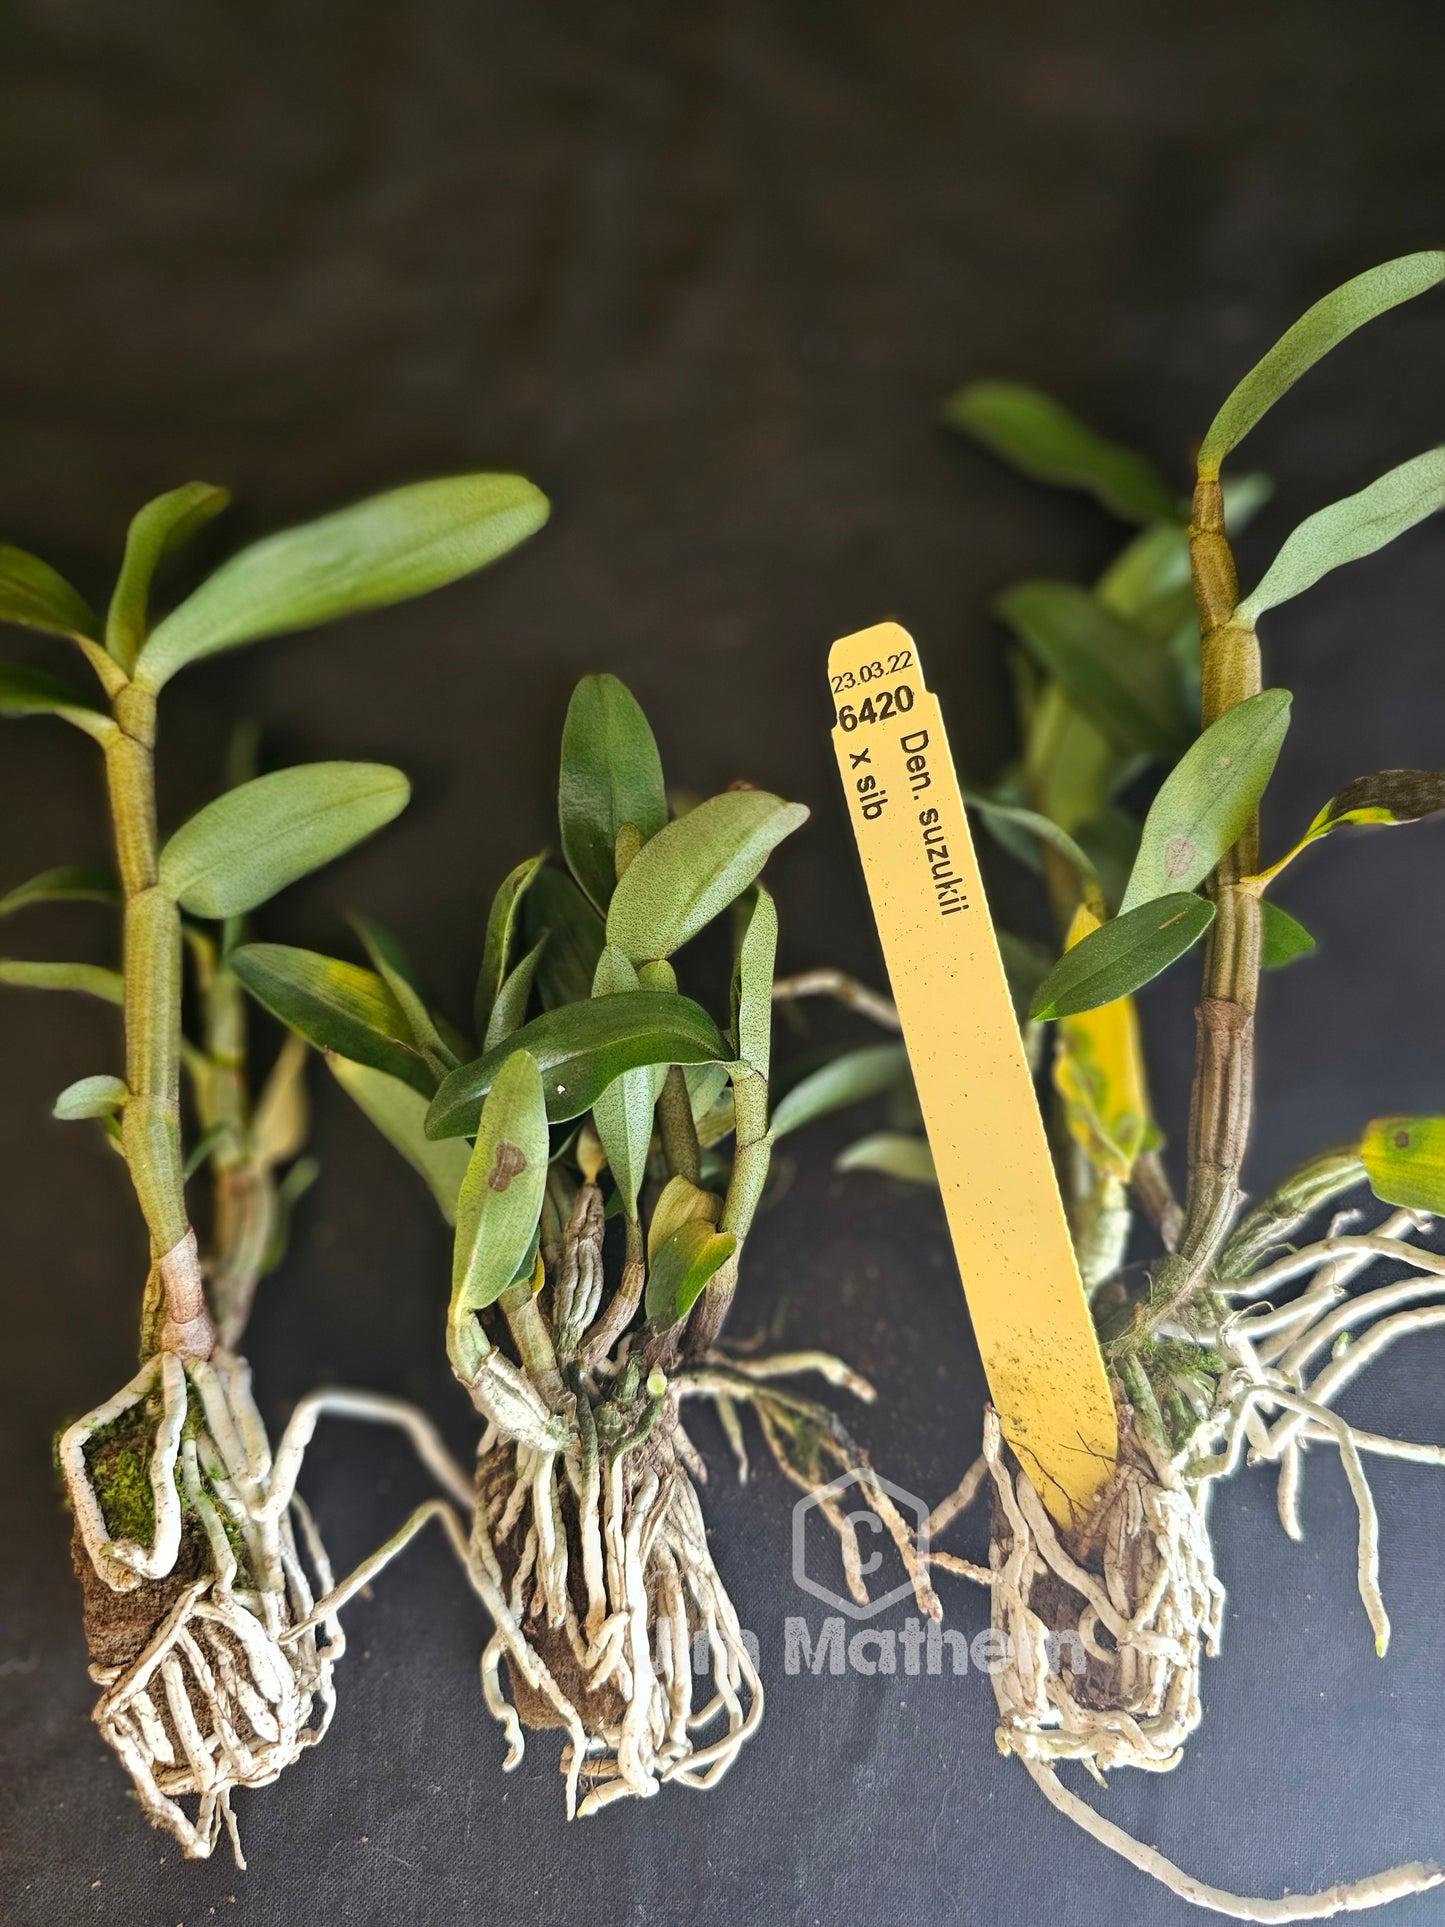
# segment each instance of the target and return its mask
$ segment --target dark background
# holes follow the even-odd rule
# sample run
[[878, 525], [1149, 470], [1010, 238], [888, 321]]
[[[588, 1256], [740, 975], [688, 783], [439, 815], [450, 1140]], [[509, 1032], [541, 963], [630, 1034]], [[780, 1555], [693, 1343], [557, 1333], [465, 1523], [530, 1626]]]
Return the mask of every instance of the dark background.
[[[385, 756], [412, 773], [417, 801], [392, 832], [265, 913], [267, 935], [339, 949], [352, 905], [398, 927], [443, 1001], [465, 1010], [487, 897], [503, 871], [550, 835], [557, 731], [576, 674], [611, 667], [649, 708], [673, 778], [704, 790], [741, 775], [809, 802], [816, 819], [775, 864], [785, 963], [880, 969], [831, 765], [823, 655], [831, 637], [892, 614], [917, 632], [967, 770], [987, 777], [1008, 753], [1008, 688], [989, 598], [1020, 575], [1095, 571], [1120, 533], [1088, 505], [1030, 488], [936, 428], [938, 399], [969, 375], [1032, 378], [1185, 480], [1187, 451], [1231, 382], [1309, 301], [1365, 265], [1440, 240], [1440, 14], [1404, 0], [1348, 5], [790, 5], [203, 4], [13, 0], [0, 23], [0, 529], [103, 598], [133, 508], [192, 475], [237, 490], [210, 554], [388, 483], [463, 467], [517, 467], [553, 496], [551, 528], [495, 571], [416, 606], [238, 653], [179, 678], [163, 709], [162, 811], [172, 825], [211, 790], [232, 718], [259, 717], [269, 760]], [[73, 999], [3, 998], [4, 1307], [0, 1556], [3, 1917], [12, 1924], [611, 1922], [1178, 1921], [1195, 1916], [1068, 1827], [994, 1751], [988, 1681], [785, 1678], [791, 1493], [769, 1466], [739, 1493], [709, 1420], [695, 1427], [717, 1469], [708, 1499], [720, 1567], [764, 1654], [767, 1724], [716, 1794], [673, 1792], [567, 1829], [549, 1740], [509, 1779], [476, 1683], [479, 1613], [439, 1543], [422, 1543], [350, 1612], [338, 1718], [324, 1748], [238, 1807], [252, 1871], [188, 1863], [142, 1820], [97, 1735], [49, 1437], [130, 1375], [144, 1242], [122, 1172], [92, 1133], [48, 1121], [56, 1090], [119, 1059], [114, 1014]], [[1334, 1457], [1317, 1453], [1305, 1489], [1306, 1544], [1284, 1540], [1264, 1476], [1240, 1477], [1217, 1505], [1219, 1559], [1232, 1591], [1225, 1656], [1208, 1670], [1206, 1723], [1174, 1776], [1118, 1776], [1106, 1811], [1208, 1878], [1270, 1895], [1441, 1851], [1439, 1605], [1445, 1483], [1430, 1471], [1374, 1465], [1395, 1644], [1381, 1665], [1353, 1590], [1354, 1516]], [[1322, 949], [1264, 991], [1256, 1185], [1379, 1112], [1441, 1108], [1442, 830], [1340, 839], [1283, 891]], [[835, 1347], [876, 1376], [883, 1399], [859, 1424], [885, 1470], [933, 1500], [975, 1452], [982, 1386], [935, 1202], [831, 1175], [827, 1136], [803, 1150], [792, 1192], [758, 1229], [735, 1325]], [[273, 1427], [312, 1383], [332, 1378], [420, 1396], [465, 1450], [470, 1416], [441, 1359], [447, 1239], [413, 1178], [318, 1074], [315, 1146], [325, 1166], [284, 1271], [264, 1287], [248, 1345]], [[1383, 765], [1443, 763], [1445, 546], [1432, 526], [1269, 620], [1268, 671], [1298, 698], [1266, 835], [1274, 848], [1350, 777]], [[1445, 301], [1434, 295], [1372, 327], [1268, 419], [1248, 448], [1281, 488], [1242, 550], [1252, 576], [1295, 520], [1438, 439]], [[105, 853], [97, 763], [85, 738], [39, 723], [2, 738], [3, 882]], [[359, 1556], [425, 1489], [399, 1442], [332, 1427], [316, 1444], [303, 1482], [338, 1562]], [[1346, 1407], [1379, 1429], [1442, 1436], [1439, 1338], [1377, 1365]], [[1179, 1139], [1191, 1027], [1189, 970], [1146, 999], [1160, 1110]], [[111, 958], [107, 912], [34, 911], [4, 939], [24, 955]], [[1018, 922], [1031, 891], [990, 852], [998, 900]], [[955, 1581], [949, 1611], [973, 1631], [985, 1605]], [[1445, 1921], [1438, 1894], [1397, 1917]]]

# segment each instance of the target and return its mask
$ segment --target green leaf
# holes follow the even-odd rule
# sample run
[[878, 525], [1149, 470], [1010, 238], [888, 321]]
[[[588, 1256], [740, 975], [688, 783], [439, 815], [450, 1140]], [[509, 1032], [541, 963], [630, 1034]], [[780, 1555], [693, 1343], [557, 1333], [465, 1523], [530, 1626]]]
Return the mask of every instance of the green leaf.
[[88, 964], [0, 959], [0, 982], [18, 987], [82, 992], [119, 1006], [124, 1004], [124, 980], [118, 971]]
[[656, 1332], [667, 1331], [685, 1319], [712, 1278], [736, 1251], [736, 1239], [732, 1234], [719, 1232], [703, 1219], [692, 1219], [682, 1224], [663, 1241], [652, 1258], [646, 1284], [644, 1307], [647, 1319]]
[[82, 866], [59, 866], [42, 873], [17, 886], [0, 898], [0, 918], [32, 904], [67, 901], [93, 901], [113, 904], [120, 902], [120, 890], [114, 872], [108, 869]]
[[382, 977], [356, 965], [301, 949], [269, 943], [251, 943], [230, 952], [230, 967], [257, 1000], [283, 1023], [318, 1047], [397, 1077], [429, 1098], [435, 1090], [438, 1079], [414, 1048], [405, 1015]]
[[481, 1042], [484, 1050], [491, 1050], [522, 1027], [526, 1020], [526, 1013], [539, 963], [550, 942], [550, 935], [545, 932], [534, 947], [513, 967], [504, 980], [493, 1004]]
[[406, 1017], [412, 1041], [440, 1077], [461, 1061], [442, 1035], [415, 980], [414, 971], [401, 946], [394, 936], [372, 920], [358, 915], [350, 919], [378, 973], [386, 983]]
[[51, 1115], [64, 1121], [108, 1117], [121, 1109], [128, 1100], [130, 1093], [127, 1084], [120, 1078], [103, 1074], [83, 1078], [69, 1085], [56, 1099]]
[[1394, 825], [1418, 821], [1445, 810], [1445, 771], [1404, 769], [1384, 770], [1355, 780], [1323, 807], [1305, 833], [1309, 840], [1345, 826], [1372, 824]]
[[1033, 655], [1102, 731], [1120, 747], [1167, 758], [1178, 754], [1191, 738], [1191, 724], [1177, 667], [1169, 655], [1086, 590], [1067, 583], [1040, 581], [1019, 584], [999, 598], [997, 610]]
[[[593, 1122], [627, 1218], [635, 1219], [639, 1192], [644, 1176], [653, 1127], [656, 1093], [654, 1070], [649, 1064], [620, 1076], [596, 1097], [592, 1110]], [[593, 987], [594, 996], [616, 995], [638, 990], [638, 974], [626, 957], [611, 945], [601, 952]]]
[[766, 1080], [769, 1076], [772, 1020], [772, 993], [778, 930], [776, 909], [770, 893], [759, 884], [736, 955], [732, 991], [733, 1027], [740, 1059]]
[[1097, 886], [1098, 880], [1093, 863], [1074, 838], [1049, 818], [1034, 810], [1002, 802], [971, 790], [965, 792], [965, 803], [979, 813], [992, 828], [1001, 822], [1014, 826], [1057, 850], [1085, 882]]
[[613, 675], [595, 674], [582, 678], [572, 696], [563, 731], [559, 792], [559, 814], [562, 849], [573, 876], [601, 913], [605, 914], [616, 884], [616, 848], [618, 833], [626, 823], [634, 824], [644, 842], [663, 828], [669, 817], [659, 752], [644, 713], [625, 685]]
[[[1070, 833], [1097, 814], [1137, 758], [1105, 735], [1054, 680], [1046, 681], [1026, 728], [1023, 780], [1016, 794], [1006, 794], [1001, 786], [994, 791], [999, 800], [1020, 803], [1029, 798], [1042, 814]], [[1013, 827], [995, 819], [988, 824], [998, 841], [1017, 846], [1014, 853], [1026, 862], [1041, 862], [1035, 845]], [[1033, 673], [1032, 660], [1023, 652], [1015, 652], [1015, 660]]]
[[198, 812], [164, 845], [159, 862], [160, 889], [195, 915], [222, 918], [246, 913], [303, 875], [338, 856], [397, 816], [411, 794], [404, 774], [388, 765], [323, 761], [266, 774], [223, 794]]
[[806, 806], [787, 803], [766, 791], [751, 789], [725, 792], [702, 803], [685, 816], [669, 823], [641, 848], [616, 886], [607, 918], [607, 938], [635, 962], [666, 958], [689, 940], [755, 880], [772, 848], [808, 818]]
[[1303, 925], [1273, 902], [1262, 900], [1261, 967], [1265, 969], [1280, 968], [1315, 949], [1316, 941]]
[[614, 1079], [643, 1065], [700, 1062], [727, 1059], [727, 1047], [709, 1017], [693, 1001], [664, 990], [635, 990], [554, 1009], [531, 1021], [501, 1046], [450, 1073], [438, 1091], [428, 1117], [428, 1133], [434, 1137], [463, 1135], [475, 1130], [482, 1101], [507, 1058], [518, 1049], [528, 1052], [541, 1067], [549, 1119], [558, 1123], [584, 1114]]
[[524, 860], [512, 870], [496, 892], [489, 910], [482, 961], [475, 990], [474, 1005], [475, 1032], [479, 1041], [486, 1035], [496, 1000], [510, 969], [510, 960], [523, 897], [545, 864], [545, 854]]
[[1291, 694], [1273, 687], [1244, 700], [1226, 711], [1197, 739], [1166, 778], [1147, 814], [1137, 856], [1121, 906], [1121, 914], [1171, 893], [1191, 891], [1206, 878], [1247, 827], [1272, 774], [1289, 725]]
[[1445, 1116], [1379, 1118], [1368, 1125], [1358, 1146], [1372, 1189], [1381, 1202], [1436, 1214], [1445, 1214]]
[[389, 605], [444, 586], [493, 561], [540, 528], [549, 513], [547, 500], [532, 484], [515, 475], [475, 474], [403, 487], [261, 541], [222, 566], [153, 630], [137, 661], [136, 682], [155, 692], [184, 665], [246, 641], [314, 626], [372, 608]]
[[129, 527], [121, 571], [111, 600], [106, 623], [106, 648], [129, 676], [146, 637], [151, 582], [158, 565], [229, 504], [231, 498], [228, 490], [199, 482], [191, 482], [151, 500], [134, 516]]
[[458, 1197], [468, 1164], [469, 1148], [461, 1138], [436, 1141], [426, 1138], [424, 1126], [428, 1100], [394, 1076], [328, 1051], [325, 1059], [336, 1080], [382, 1134], [428, 1184], [448, 1225], [456, 1223]]
[[478, 1310], [494, 1302], [512, 1283], [526, 1257], [539, 1220], [548, 1167], [549, 1143], [540, 1069], [525, 1050], [515, 1050], [500, 1067], [481, 1114], [477, 1136], [461, 1186], [457, 1207], [452, 1280], [452, 1314]]
[[1316, 513], [1298, 526], [1286, 540], [1259, 586], [1240, 603], [1234, 615], [1237, 622], [1253, 627], [1261, 615], [1307, 590], [1333, 569], [1375, 552], [1445, 505], [1445, 449], [1435, 448], [1387, 473], [1365, 489]]
[[290, 1166], [276, 1187], [274, 1231], [262, 1263], [263, 1276], [275, 1270], [285, 1257], [290, 1239], [292, 1222], [296, 1206], [320, 1175], [320, 1164], [314, 1157], [301, 1157]]
[[911, 1074], [906, 1047], [901, 1042], [865, 1046], [846, 1051], [797, 1083], [778, 1101], [772, 1116], [771, 1135], [774, 1140], [840, 1108], [869, 1099], [907, 1082]]
[[971, 382], [944, 404], [944, 420], [969, 434], [1028, 475], [1047, 482], [1085, 490], [1122, 519], [1141, 522], [1178, 522], [1183, 519], [1178, 501], [1154, 467], [1145, 458], [1104, 438], [1046, 394], [1022, 384], [998, 380]]
[[602, 918], [566, 872], [548, 863], [538, 873], [527, 894], [523, 909], [523, 921], [529, 948], [547, 936], [547, 947], [537, 969], [537, 988], [545, 1008], [587, 1001], [598, 961], [606, 939]]
[[835, 1160], [835, 1168], [841, 1171], [865, 1170], [882, 1174], [912, 1184], [937, 1186], [937, 1175], [931, 1150], [926, 1138], [899, 1132], [881, 1132], [864, 1137], [846, 1148]]
[[1398, 304], [1429, 289], [1445, 277], [1445, 251], [1433, 250], [1398, 258], [1351, 279], [1313, 305], [1235, 387], [1211, 423], [1199, 450], [1200, 473], [1212, 474], [1266, 412], [1311, 367], [1361, 325]]
[[1030, 1015], [1036, 1020], [1045, 1021], [1094, 1009], [1132, 993], [1162, 971], [1198, 941], [1215, 917], [1214, 904], [1187, 892], [1158, 898], [1106, 923], [1064, 953], [1034, 997]]
[[1132, 619], [1152, 604], [1191, 584], [1187, 531], [1176, 525], [1157, 525], [1145, 529], [1128, 543], [1097, 581], [1095, 595], [1118, 614]]
[[13, 717], [41, 714], [54, 714], [84, 730], [102, 744], [117, 733], [117, 726], [103, 709], [63, 681], [44, 672], [13, 664], [0, 664], [0, 716]]
[[0, 545], [0, 621], [13, 623], [56, 634], [96, 640], [99, 634], [98, 618], [82, 597], [56, 572], [37, 557], [12, 546]]

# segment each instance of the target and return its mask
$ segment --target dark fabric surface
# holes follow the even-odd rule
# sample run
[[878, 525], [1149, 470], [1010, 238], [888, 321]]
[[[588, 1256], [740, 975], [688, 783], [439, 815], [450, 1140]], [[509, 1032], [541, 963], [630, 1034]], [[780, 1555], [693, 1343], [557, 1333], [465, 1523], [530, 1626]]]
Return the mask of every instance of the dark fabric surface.
[[[1438, 239], [1440, 16], [1430, 5], [959, 6], [340, 4], [247, 7], [15, 0], [0, 27], [0, 529], [102, 595], [132, 508], [193, 474], [234, 485], [239, 500], [211, 552], [382, 484], [460, 466], [517, 466], [553, 494], [554, 525], [497, 571], [414, 607], [217, 660], [166, 696], [161, 804], [172, 824], [208, 792], [233, 718], [259, 718], [270, 760], [383, 755], [413, 774], [417, 801], [393, 831], [265, 913], [267, 935], [337, 949], [352, 905], [398, 928], [444, 1002], [465, 1010], [487, 893], [550, 833], [556, 737], [571, 680], [594, 666], [622, 673], [651, 711], [673, 778], [703, 789], [742, 775], [808, 801], [815, 820], [775, 864], [784, 963], [879, 968], [828, 749], [823, 653], [831, 636], [895, 614], [924, 642], [964, 765], [988, 776], [1007, 754], [1007, 683], [989, 598], [1022, 574], [1085, 574], [1106, 558], [1116, 532], [1088, 506], [1031, 489], [936, 429], [939, 396], [975, 373], [1036, 379], [1185, 478], [1184, 454], [1231, 380], [1311, 298], [1364, 265]], [[58, 1088], [118, 1060], [111, 1012], [11, 993], [0, 1002], [5, 1338], [0, 1390], [0, 1912], [8, 1923], [613, 1923], [1174, 1922], [1195, 1916], [1070, 1829], [994, 1751], [987, 1680], [785, 1676], [783, 1619], [813, 1609], [790, 1582], [790, 1491], [768, 1465], [740, 1492], [705, 1419], [715, 1551], [768, 1679], [766, 1726], [716, 1794], [670, 1793], [567, 1829], [553, 1741], [537, 1739], [511, 1779], [476, 1683], [481, 1617], [440, 1543], [423, 1542], [352, 1609], [333, 1734], [276, 1786], [237, 1801], [252, 1871], [189, 1863], [145, 1825], [96, 1734], [50, 1434], [129, 1376], [144, 1245], [121, 1171], [92, 1133], [48, 1121]], [[1395, 1644], [1380, 1664], [1354, 1591], [1354, 1515], [1336, 1462], [1310, 1461], [1303, 1546], [1283, 1539], [1263, 1475], [1236, 1480], [1216, 1510], [1229, 1638], [1206, 1680], [1207, 1721], [1175, 1775], [1115, 1779], [1106, 1811], [1205, 1876], [1272, 1894], [1441, 1850], [1439, 1599], [1445, 1482], [1427, 1470], [1374, 1467]], [[1264, 990], [1256, 1183], [1381, 1112], [1441, 1107], [1442, 829], [1346, 839], [1312, 859], [1282, 895], [1321, 939], [1321, 954]], [[936, 1204], [832, 1176], [827, 1138], [800, 1150], [794, 1187], [757, 1229], [735, 1325], [836, 1348], [876, 1378], [882, 1397], [858, 1428], [896, 1480], [935, 1500], [975, 1452], [982, 1385]], [[283, 1273], [264, 1287], [248, 1346], [272, 1426], [320, 1379], [419, 1397], [464, 1451], [472, 1428], [440, 1349], [448, 1243], [409, 1173], [319, 1076], [315, 1146], [324, 1166]], [[1445, 548], [1432, 528], [1271, 620], [1268, 671], [1298, 697], [1268, 833], [1277, 841], [1361, 771], [1443, 763]], [[1320, 371], [1250, 444], [1281, 490], [1243, 546], [1247, 574], [1301, 516], [1439, 438], [1440, 298], [1388, 318]], [[39, 723], [0, 742], [1, 883], [105, 852], [96, 759], [83, 737]], [[338, 1562], [361, 1555], [425, 1488], [396, 1441], [323, 1429], [302, 1481]], [[1374, 1367], [1348, 1408], [1379, 1429], [1440, 1438], [1445, 1345], [1436, 1335]], [[1180, 1138], [1191, 1030], [1187, 969], [1145, 1000], [1161, 1111]], [[112, 955], [104, 911], [37, 912], [12, 942], [27, 955]], [[1031, 891], [990, 853], [997, 903], [1023, 920]], [[949, 1613], [976, 1631], [984, 1602], [954, 1581]], [[1445, 1921], [1434, 1895], [1396, 1918]]]

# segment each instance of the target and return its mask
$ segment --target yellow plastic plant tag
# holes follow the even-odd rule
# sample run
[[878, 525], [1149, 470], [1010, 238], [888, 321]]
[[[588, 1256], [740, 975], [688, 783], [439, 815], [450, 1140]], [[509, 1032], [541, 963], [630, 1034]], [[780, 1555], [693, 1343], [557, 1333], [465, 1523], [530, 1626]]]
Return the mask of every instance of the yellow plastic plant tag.
[[829, 656], [835, 750], [990, 1393], [1004, 1432], [1055, 1518], [1066, 1525], [1086, 1512], [1117, 1464], [1118, 1438], [1114, 1405], [1071, 1244], [1066, 1218], [988, 909], [939, 706], [927, 689], [913, 639], [897, 624], [885, 623], [835, 642]]

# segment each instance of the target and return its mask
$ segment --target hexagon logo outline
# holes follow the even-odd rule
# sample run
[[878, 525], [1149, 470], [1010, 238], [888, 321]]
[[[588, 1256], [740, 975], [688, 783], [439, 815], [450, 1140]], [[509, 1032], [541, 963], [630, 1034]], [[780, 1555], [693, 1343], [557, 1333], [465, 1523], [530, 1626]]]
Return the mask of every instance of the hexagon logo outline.
[[[906, 1576], [886, 1594], [862, 1604], [809, 1576], [807, 1572], [807, 1519], [810, 1512], [817, 1509], [824, 1499], [839, 1497], [855, 1486], [864, 1487], [864, 1474], [856, 1469], [843, 1473], [823, 1487], [804, 1495], [793, 1507], [793, 1576], [796, 1587], [855, 1620], [868, 1620], [914, 1592], [912, 1581]], [[917, 1538], [922, 1554], [928, 1551], [927, 1524], [930, 1510], [920, 1498], [875, 1472], [870, 1479], [903, 1511], [913, 1513], [918, 1525]], [[875, 1521], [875, 1529], [887, 1535], [887, 1529], [870, 1505], [865, 1514]], [[865, 1515], [851, 1514], [854, 1521]]]

